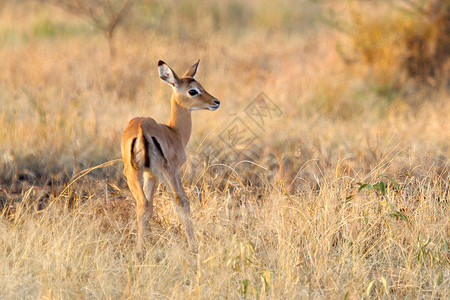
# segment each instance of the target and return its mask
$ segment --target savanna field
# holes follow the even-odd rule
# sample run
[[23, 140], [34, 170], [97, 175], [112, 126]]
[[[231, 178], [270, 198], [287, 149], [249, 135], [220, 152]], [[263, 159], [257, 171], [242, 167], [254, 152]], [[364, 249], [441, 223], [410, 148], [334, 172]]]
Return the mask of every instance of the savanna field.
[[[179, 1], [121, 0], [62, 0], [0, 1], [0, 299], [450, 299], [450, 214], [449, 209], [450, 169], [450, 7], [447, 1], [293, 1], [183, 0]], [[200, 66], [196, 79], [222, 103], [218, 111], [193, 111], [193, 130], [181, 175], [190, 203], [199, 253], [190, 253], [186, 236], [178, 218], [169, 191], [161, 183], [157, 189], [153, 216], [145, 234], [145, 256], [136, 256], [136, 224], [135, 201], [126, 184], [120, 152], [120, 138], [130, 118], [149, 115], [164, 124], [169, 118], [171, 90], [159, 77], [156, 63], [161, 59], [181, 74], [200, 58]]]

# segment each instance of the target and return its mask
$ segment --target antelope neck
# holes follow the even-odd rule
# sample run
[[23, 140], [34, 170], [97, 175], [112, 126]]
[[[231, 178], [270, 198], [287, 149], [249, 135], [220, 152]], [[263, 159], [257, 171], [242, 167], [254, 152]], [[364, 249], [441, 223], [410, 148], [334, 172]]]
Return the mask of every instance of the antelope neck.
[[176, 100], [176, 95], [172, 93], [171, 106], [171, 115], [168, 126], [172, 128], [177, 132], [180, 137], [185, 148], [190, 138], [192, 126], [191, 112], [184, 108], [179, 105]]

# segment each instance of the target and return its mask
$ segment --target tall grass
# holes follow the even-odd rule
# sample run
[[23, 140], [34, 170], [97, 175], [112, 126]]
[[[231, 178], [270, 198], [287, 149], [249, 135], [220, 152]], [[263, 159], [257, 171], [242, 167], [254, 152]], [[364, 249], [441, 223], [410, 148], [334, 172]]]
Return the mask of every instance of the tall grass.
[[[3, 259], [2, 296], [9, 298], [49, 297], [54, 298], [82, 297], [107, 298], [129, 297], [134, 298], [182, 298], [186, 296], [205, 298], [239, 297], [246, 298], [351, 297], [419, 297], [446, 298], [448, 294], [448, 211], [444, 202], [448, 189], [439, 177], [432, 175], [421, 181], [414, 181], [398, 195], [388, 187], [388, 198], [392, 205], [402, 210], [407, 220], [393, 216], [390, 210], [375, 193], [363, 192], [351, 199], [345, 200], [353, 185], [349, 177], [327, 176], [318, 190], [296, 195], [288, 195], [278, 188], [271, 192], [263, 192], [261, 200], [250, 195], [243, 186], [224, 195], [217, 190], [205, 195], [201, 206], [195, 200], [193, 216], [199, 243], [198, 257], [186, 253], [186, 242], [166, 193], [158, 197], [155, 219], [152, 223], [153, 231], [147, 240], [147, 253], [143, 260], [135, 259], [134, 248], [134, 222], [129, 198], [102, 183], [88, 189], [88, 195], [76, 199], [77, 205], [68, 210], [66, 203], [69, 197], [50, 203], [44, 210], [32, 212], [30, 190], [24, 193], [24, 200], [10, 220], [2, 219], [1, 249]], [[190, 196], [194, 199], [195, 192], [191, 189]], [[85, 183], [75, 189], [82, 189]]]

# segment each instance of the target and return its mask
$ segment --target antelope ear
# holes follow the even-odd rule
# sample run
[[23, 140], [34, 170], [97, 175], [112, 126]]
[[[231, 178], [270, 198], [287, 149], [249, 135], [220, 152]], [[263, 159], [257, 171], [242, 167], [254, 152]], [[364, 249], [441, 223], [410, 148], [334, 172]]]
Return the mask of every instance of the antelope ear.
[[195, 78], [195, 76], [197, 72], [200, 60], [198, 60], [195, 64], [188, 69], [183, 76], [184, 77], [188, 77]]
[[161, 60], [159, 60], [158, 65], [158, 69], [160, 78], [165, 82], [175, 87], [179, 86], [178, 85], [179, 79], [175, 72], [164, 62]]

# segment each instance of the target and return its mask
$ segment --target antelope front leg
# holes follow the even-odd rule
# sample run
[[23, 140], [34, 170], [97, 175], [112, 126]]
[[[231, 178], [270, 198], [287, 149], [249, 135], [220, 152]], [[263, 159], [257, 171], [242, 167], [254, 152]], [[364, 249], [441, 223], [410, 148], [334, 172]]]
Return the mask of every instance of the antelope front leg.
[[193, 228], [193, 224], [190, 215], [190, 204], [189, 199], [182, 185], [181, 179], [178, 171], [171, 173], [167, 181], [172, 191], [173, 197], [175, 204], [176, 208], [180, 221], [184, 227], [187, 235], [190, 248], [192, 252], [197, 253], [197, 243], [194, 232]]

